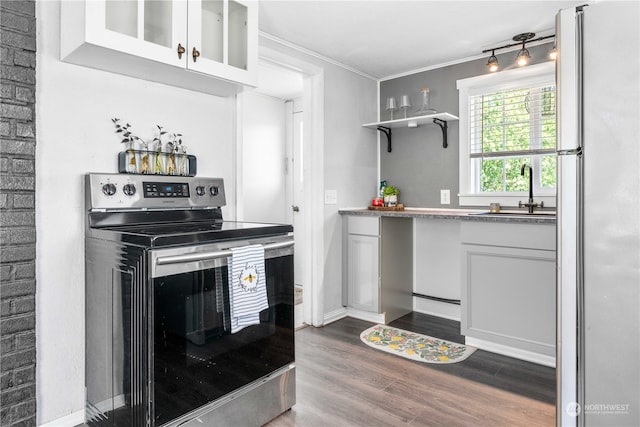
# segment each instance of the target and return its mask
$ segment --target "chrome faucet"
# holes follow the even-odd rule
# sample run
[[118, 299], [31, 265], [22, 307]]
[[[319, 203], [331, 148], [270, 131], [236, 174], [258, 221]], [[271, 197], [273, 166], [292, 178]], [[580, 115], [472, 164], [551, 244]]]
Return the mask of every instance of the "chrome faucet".
[[524, 176], [525, 174], [525, 169], [529, 169], [529, 197], [527, 203], [523, 203], [519, 201], [518, 208], [527, 207], [528, 209], [528, 213], [534, 213], [534, 208], [538, 207], [543, 208], [545, 204], [541, 201], [539, 204], [534, 201], [533, 196], [533, 170], [531, 166], [524, 163], [521, 167], [521, 175]]

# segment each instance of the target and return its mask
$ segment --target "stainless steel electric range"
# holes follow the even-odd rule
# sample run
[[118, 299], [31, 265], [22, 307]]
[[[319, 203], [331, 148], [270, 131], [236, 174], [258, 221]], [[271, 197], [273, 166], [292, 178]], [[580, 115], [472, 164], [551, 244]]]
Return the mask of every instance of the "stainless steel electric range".
[[[86, 304], [86, 424], [91, 425], [126, 426], [260, 426], [295, 405], [293, 239], [293, 228], [289, 225], [223, 221], [221, 209], [225, 204], [223, 180], [214, 178], [153, 176], [118, 174], [88, 174], [85, 178], [85, 203], [87, 211], [85, 234]], [[232, 332], [233, 283], [229, 278], [229, 261], [235, 250], [248, 247], [262, 248], [264, 253], [263, 271], [268, 307], [255, 314], [254, 324]]]

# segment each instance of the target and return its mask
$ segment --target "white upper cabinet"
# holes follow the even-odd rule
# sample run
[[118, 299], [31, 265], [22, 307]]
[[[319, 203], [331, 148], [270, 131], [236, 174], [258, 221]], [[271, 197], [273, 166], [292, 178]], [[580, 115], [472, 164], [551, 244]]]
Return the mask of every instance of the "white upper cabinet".
[[61, 5], [61, 59], [73, 63], [222, 96], [234, 95], [245, 86], [257, 86], [258, 1], [217, 0], [62, 0]]

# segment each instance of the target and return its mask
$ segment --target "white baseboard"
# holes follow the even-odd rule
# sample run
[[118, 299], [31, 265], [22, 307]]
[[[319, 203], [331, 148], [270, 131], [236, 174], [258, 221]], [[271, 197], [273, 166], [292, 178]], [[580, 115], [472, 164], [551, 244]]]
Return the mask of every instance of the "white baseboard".
[[323, 325], [326, 325], [332, 323], [345, 317], [347, 317], [347, 308], [345, 307], [341, 307], [341, 308], [325, 314], [323, 318]]
[[465, 344], [480, 349], [526, 361], [554, 368], [556, 367], [556, 361], [555, 357], [516, 348], [483, 340], [469, 337], [465, 337]]
[[380, 324], [386, 324], [385, 319], [385, 313], [381, 313], [381, 314], [359, 310], [351, 307], [347, 307], [346, 310], [348, 316], [358, 319], [370, 322]]
[[79, 410], [81, 411], [74, 412], [68, 415], [43, 424], [40, 424], [39, 427], [71, 427], [79, 425], [84, 423], [85, 419], [85, 415], [84, 410]]

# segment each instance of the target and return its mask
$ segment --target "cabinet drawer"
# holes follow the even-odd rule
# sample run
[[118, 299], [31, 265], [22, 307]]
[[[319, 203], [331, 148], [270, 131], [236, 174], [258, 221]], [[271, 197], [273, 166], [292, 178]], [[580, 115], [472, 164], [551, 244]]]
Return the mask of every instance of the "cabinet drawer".
[[348, 216], [348, 234], [354, 234], [375, 236], [379, 236], [379, 217], [362, 217]]
[[461, 240], [463, 244], [472, 244], [546, 250], [556, 251], [556, 229], [555, 224], [502, 223], [499, 223], [463, 221], [461, 225]]

